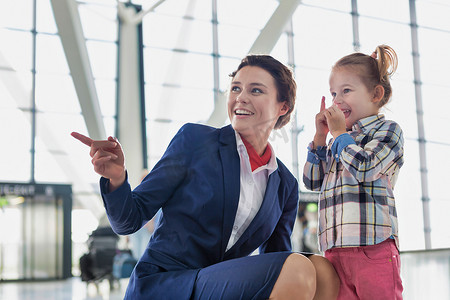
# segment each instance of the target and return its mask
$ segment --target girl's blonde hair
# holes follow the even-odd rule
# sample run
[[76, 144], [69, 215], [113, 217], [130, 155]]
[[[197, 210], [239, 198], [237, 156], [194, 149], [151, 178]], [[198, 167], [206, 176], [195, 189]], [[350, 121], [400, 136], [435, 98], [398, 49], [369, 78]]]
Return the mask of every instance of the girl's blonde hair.
[[390, 78], [396, 70], [398, 65], [398, 60], [396, 52], [388, 45], [379, 45], [371, 55], [367, 55], [362, 53], [355, 53], [345, 56], [336, 62], [332, 68], [332, 71], [342, 67], [352, 67], [360, 75], [364, 84], [365, 84], [369, 91], [373, 90], [377, 85], [381, 85], [384, 89], [384, 95], [380, 103], [380, 107], [384, 106], [388, 102], [392, 95], [392, 88], [390, 82]]

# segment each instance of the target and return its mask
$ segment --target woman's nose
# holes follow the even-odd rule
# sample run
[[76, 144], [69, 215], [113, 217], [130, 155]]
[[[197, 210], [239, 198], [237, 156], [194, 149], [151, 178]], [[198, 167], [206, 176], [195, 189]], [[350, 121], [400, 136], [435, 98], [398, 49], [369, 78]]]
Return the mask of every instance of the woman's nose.
[[236, 100], [236, 102], [246, 103], [247, 101], [245, 95], [243, 93], [239, 93], [241, 94], [237, 95]]

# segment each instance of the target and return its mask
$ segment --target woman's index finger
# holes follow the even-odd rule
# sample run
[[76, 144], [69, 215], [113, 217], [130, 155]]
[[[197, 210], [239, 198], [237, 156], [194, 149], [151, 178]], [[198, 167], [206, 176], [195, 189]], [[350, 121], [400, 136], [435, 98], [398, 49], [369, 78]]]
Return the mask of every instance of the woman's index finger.
[[91, 147], [93, 140], [90, 138], [77, 132], [72, 132], [71, 135], [75, 138], [80, 141], [84, 144], [90, 147]]

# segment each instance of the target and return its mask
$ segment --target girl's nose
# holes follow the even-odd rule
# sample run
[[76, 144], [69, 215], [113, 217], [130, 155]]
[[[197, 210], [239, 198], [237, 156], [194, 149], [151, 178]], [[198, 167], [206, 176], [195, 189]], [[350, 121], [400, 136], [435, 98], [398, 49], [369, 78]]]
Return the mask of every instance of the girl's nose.
[[339, 97], [338, 95], [334, 97], [332, 102], [335, 104], [339, 104], [343, 102], [342, 101], [341, 97]]

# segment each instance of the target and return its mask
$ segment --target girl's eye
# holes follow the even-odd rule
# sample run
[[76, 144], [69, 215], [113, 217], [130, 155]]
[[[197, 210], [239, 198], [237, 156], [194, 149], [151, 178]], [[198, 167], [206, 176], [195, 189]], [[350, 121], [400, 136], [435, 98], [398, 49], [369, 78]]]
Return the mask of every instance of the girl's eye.
[[345, 94], [351, 91], [349, 90], [351, 89], [346, 88], [348, 89], [345, 89], [343, 90], [344, 94]]
[[332, 92], [331, 95], [333, 98], [336, 97], [336, 93], [334, 92]]

